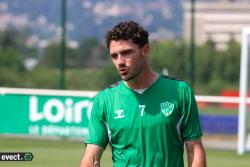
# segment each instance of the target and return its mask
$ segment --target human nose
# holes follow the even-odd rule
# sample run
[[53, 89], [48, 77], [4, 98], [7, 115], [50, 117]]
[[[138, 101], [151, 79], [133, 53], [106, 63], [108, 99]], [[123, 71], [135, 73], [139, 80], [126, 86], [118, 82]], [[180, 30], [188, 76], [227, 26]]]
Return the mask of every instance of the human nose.
[[119, 66], [119, 64], [125, 64], [125, 60], [123, 56], [119, 55], [118, 56], [117, 62]]

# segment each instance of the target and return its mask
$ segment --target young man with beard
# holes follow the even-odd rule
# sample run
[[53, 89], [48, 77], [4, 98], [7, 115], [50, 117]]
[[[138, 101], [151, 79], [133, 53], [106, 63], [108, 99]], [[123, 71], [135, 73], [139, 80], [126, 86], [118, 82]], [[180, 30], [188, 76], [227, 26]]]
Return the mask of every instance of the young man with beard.
[[89, 125], [89, 136], [85, 141], [86, 145], [86, 149], [83, 157], [81, 161], [81, 167], [85, 167], [100, 166], [100, 161], [102, 153], [109, 143], [112, 150], [112, 158], [115, 167], [123, 167], [127, 166], [138, 167], [184, 167], [183, 159], [184, 145], [186, 146], [189, 167], [206, 167], [205, 153], [202, 144], [201, 138], [202, 134], [200, 126], [198, 112], [196, 102], [192, 90], [187, 83], [164, 76], [153, 71], [149, 64], [148, 60], [150, 52], [150, 48], [148, 40], [149, 33], [137, 23], [133, 21], [126, 21], [118, 24], [106, 33], [106, 43], [109, 50], [112, 61], [121, 77], [122, 81], [98, 93], [94, 99], [92, 109]]

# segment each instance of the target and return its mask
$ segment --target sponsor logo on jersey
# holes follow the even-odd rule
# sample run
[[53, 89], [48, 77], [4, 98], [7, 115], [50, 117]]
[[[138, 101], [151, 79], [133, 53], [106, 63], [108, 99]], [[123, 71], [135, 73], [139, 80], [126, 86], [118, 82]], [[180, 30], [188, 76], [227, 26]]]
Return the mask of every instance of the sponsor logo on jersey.
[[124, 110], [120, 109], [119, 110], [115, 110], [115, 114], [116, 114], [114, 118], [117, 119], [124, 118], [125, 117], [124, 112]]
[[164, 115], [168, 117], [170, 115], [171, 115], [174, 109], [174, 104], [167, 101], [165, 102], [164, 102], [160, 104], [161, 106], [161, 111]]

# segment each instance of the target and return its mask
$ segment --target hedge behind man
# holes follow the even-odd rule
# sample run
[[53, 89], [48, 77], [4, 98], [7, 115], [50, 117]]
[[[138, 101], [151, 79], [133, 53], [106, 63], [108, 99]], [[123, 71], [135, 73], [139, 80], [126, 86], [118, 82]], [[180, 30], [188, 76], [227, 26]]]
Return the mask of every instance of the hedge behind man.
[[113, 63], [122, 79], [121, 81], [99, 92], [94, 98], [91, 115], [89, 123], [89, 136], [85, 139], [86, 149], [81, 162], [81, 167], [87, 167], [100, 166], [100, 160], [103, 152], [109, 143], [112, 150], [112, 158], [114, 167], [123, 167], [127, 166], [136, 167], [184, 167], [183, 155], [185, 146], [187, 151], [188, 167], [206, 167], [205, 153], [201, 139], [202, 133], [200, 125], [197, 107], [193, 92], [187, 82], [178, 80], [159, 74], [152, 70], [148, 61], [150, 53], [150, 48], [148, 40], [149, 34], [144, 28], [134, 21], [127, 21], [119, 23], [106, 33], [106, 44], [110, 54]]

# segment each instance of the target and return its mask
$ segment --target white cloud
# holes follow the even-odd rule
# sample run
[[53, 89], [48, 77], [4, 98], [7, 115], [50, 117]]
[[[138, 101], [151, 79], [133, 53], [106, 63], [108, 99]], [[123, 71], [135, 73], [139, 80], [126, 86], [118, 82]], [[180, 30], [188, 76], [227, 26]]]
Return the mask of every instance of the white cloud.
[[8, 10], [8, 4], [7, 4], [3, 2], [1, 3], [0, 1], [0, 11], [4, 11], [4, 12]]
[[124, 15], [130, 12], [131, 11], [129, 7], [129, 6], [117, 4], [115, 3], [108, 3], [98, 2], [93, 8], [93, 12], [98, 16], [103, 17], [110, 16], [114, 17]]
[[48, 23], [47, 18], [43, 15], [39, 15], [36, 19], [37, 24], [43, 26], [44, 26]]
[[84, 1], [82, 3], [83, 8], [88, 9], [92, 7], [92, 2], [88, 0]]

